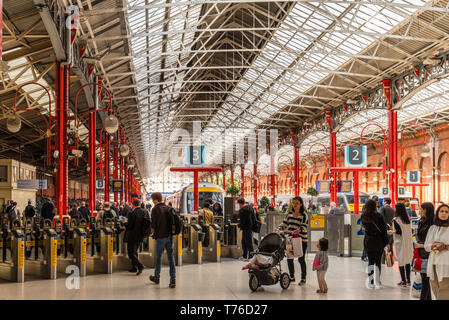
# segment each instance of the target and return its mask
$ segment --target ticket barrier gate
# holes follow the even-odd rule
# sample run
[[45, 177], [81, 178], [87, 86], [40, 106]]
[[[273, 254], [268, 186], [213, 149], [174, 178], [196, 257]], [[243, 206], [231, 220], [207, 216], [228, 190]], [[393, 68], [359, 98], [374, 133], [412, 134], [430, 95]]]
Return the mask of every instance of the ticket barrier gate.
[[221, 262], [221, 242], [223, 238], [223, 233], [219, 225], [214, 223], [204, 227], [203, 230], [206, 230], [208, 238], [207, 246], [203, 246], [203, 256], [204, 260], [208, 261], [217, 262]]
[[77, 266], [79, 270], [79, 276], [86, 277], [87, 269], [86, 265], [87, 245], [87, 231], [86, 233], [87, 221], [83, 218], [79, 222], [75, 219], [69, 219], [69, 217], [63, 217], [63, 224], [62, 222], [63, 229], [61, 236], [58, 240], [58, 243], [62, 248], [58, 257], [57, 269], [59, 273], [66, 273], [67, 267], [71, 265]]
[[24, 242], [26, 248], [31, 248], [31, 255], [25, 259], [24, 268], [25, 266], [25, 274], [48, 279], [56, 279], [57, 275], [57, 234], [55, 229], [53, 228], [51, 220], [47, 219], [43, 220], [43, 225], [41, 225], [41, 219], [37, 217], [33, 217], [32, 236], [32, 240]]
[[127, 245], [124, 241], [125, 229], [124, 225], [116, 217], [115, 221], [114, 219], [105, 218], [105, 225], [113, 229], [113, 245], [114, 243], [113, 251], [113, 270], [130, 270], [132, 266], [130, 261], [127, 255]]
[[86, 259], [87, 273], [104, 273], [111, 274], [113, 270], [113, 240], [114, 240], [112, 227], [108, 226], [101, 226], [99, 221], [98, 225], [95, 217], [91, 217], [87, 241], [88, 246], [90, 246]]
[[[202, 228], [199, 224], [198, 225], [193, 217], [190, 224], [184, 226], [183, 231], [182, 239], [180, 248], [178, 241], [179, 241], [180, 237], [175, 238], [174, 248], [178, 248], [178, 259], [182, 259], [182, 263], [202, 264], [202, 260], [203, 252], [202, 244], [205, 238], [205, 234], [202, 230]], [[166, 259], [162, 263], [169, 263]], [[182, 246], [182, 250], [181, 255], [179, 251]], [[175, 258], [176, 256], [176, 249], [175, 251]]]
[[[15, 228], [10, 229], [7, 218], [4, 218], [1, 227], [1, 241], [0, 246], [2, 250], [2, 257], [0, 263], [0, 279], [23, 283], [24, 281], [25, 240], [25, 234], [20, 228], [20, 221], [17, 220]], [[17, 229], [17, 222], [19, 227]]]
[[242, 231], [238, 227], [238, 223], [233, 223], [227, 222], [224, 227], [223, 238], [224, 238], [223, 245], [221, 249], [221, 257], [228, 257], [236, 259], [243, 256], [243, 251], [241, 246], [242, 240]]

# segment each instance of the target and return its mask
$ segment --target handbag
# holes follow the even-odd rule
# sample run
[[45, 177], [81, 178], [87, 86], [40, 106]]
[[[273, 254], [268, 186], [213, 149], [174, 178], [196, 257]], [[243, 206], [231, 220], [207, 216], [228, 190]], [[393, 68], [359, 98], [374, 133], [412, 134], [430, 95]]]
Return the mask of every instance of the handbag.
[[394, 264], [393, 255], [392, 257], [392, 252], [389, 250], [385, 250], [385, 262], [387, 267], [392, 267]]
[[289, 237], [287, 239], [286, 247], [286, 251], [287, 259], [289, 259], [298, 258], [303, 256], [302, 242], [302, 238], [298, 237], [297, 238]]
[[417, 273], [413, 282], [410, 293], [412, 297], [419, 298], [422, 288], [422, 281], [420, 273]]

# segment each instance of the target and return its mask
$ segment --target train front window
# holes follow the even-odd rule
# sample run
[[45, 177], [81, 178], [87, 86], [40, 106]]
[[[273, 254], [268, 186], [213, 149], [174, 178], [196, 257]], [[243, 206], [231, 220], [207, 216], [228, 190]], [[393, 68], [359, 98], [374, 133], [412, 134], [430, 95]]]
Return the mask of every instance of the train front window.
[[[212, 200], [212, 204], [214, 204], [218, 202], [223, 208], [223, 198], [221, 193], [217, 192], [199, 192], [199, 209], [203, 208], [204, 206], [205, 201], [210, 199]], [[188, 192], [187, 195], [187, 207], [188, 213], [190, 213], [194, 211], [194, 201], [193, 192]]]
[[[369, 197], [367, 196], [359, 196], [359, 204], [365, 204], [369, 199]], [[353, 204], [354, 202], [354, 196], [352, 195], [347, 195], [347, 197], [348, 203]]]

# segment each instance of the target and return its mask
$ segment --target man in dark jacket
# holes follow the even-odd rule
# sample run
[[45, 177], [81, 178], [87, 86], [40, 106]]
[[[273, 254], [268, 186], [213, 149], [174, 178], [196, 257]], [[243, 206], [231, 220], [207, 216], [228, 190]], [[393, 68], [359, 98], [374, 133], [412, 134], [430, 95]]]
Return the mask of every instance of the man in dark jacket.
[[239, 213], [239, 226], [242, 231], [242, 243], [243, 257], [240, 258], [240, 260], [247, 261], [251, 256], [250, 252], [253, 252], [253, 245], [252, 240], [253, 236], [252, 233], [252, 229], [254, 222], [254, 211], [250, 207], [245, 204], [245, 198], [239, 198], [237, 202], [240, 208]]
[[138, 258], [138, 254], [137, 250], [143, 240], [143, 226], [147, 223], [143, 222], [150, 219], [148, 212], [140, 207], [140, 199], [133, 199], [133, 211], [129, 215], [127, 224], [126, 229], [125, 242], [127, 242], [127, 249], [129, 258], [131, 261], [132, 267], [128, 272], [136, 272], [136, 275], [140, 275], [143, 271], [144, 267]]
[[45, 203], [43, 205], [41, 211], [41, 215], [42, 219], [49, 219], [52, 221], [55, 214], [54, 215], [53, 209], [54, 211], [54, 206], [50, 199], [47, 198]]
[[[391, 206], [391, 199], [389, 198], [384, 198], [383, 202], [384, 206], [381, 208], [380, 213], [385, 223], [388, 227], [392, 226], [394, 215], [394, 210]], [[391, 251], [391, 249], [393, 245], [393, 235], [388, 235], [389, 247]], [[385, 253], [382, 258], [383, 263], [385, 258]]]
[[32, 204], [31, 200], [28, 200], [28, 204], [25, 208], [25, 218], [31, 218], [35, 216], [36, 210], [34, 206]]
[[153, 230], [153, 238], [156, 239], [156, 256], [155, 275], [150, 277], [150, 281], [158, 284], [160, 280], [160, 273], [162, 261], [162, 256], [165, 249], [166, 251], [170, 269], [170, 282], [169, 287], [173, 289], [176, 285], [176, 272], [173, 249], [174, 245], [173, 238], [170, 231], [171, 226], [170, 222], [169, 209], [162, 201], [162, 193], [156, 192], [151, 194], [151, 198], [154, 204], [151, 215], [151, 226]]
[[126, 203], [124, 203], [124, 207], [122, 211], [122, 215], [127, 218], [128, 218], [129, 213], [132, 211], [131, 207]]
[[90, 211], [88, 207], [86, 206], [86, 202], [84, 201], [82, 201], [81, 206], [80, 205], [79, 211], [81, 214], [81, 218], [87, 219], [86, 220], [88, 223], [90, 219]]

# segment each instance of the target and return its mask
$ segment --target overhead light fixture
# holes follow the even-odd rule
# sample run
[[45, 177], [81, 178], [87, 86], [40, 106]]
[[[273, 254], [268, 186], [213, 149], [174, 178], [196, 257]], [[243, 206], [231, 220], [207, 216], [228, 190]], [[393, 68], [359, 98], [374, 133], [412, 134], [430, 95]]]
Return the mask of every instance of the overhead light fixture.
[[429, 147], [427, 146], [423, 146], [423, 148], [421, 150], [421, 157], [426, 158], [430, 157], [430, 153], [431, 151]]
[[7, 130], [12, 133], [17, 133], [21, 128], [21, 122], [20, 118], [16, 115], [12, 115], [8, 117], [6, 124]]
[[128, 145], [124, 144], [122, 144], [119, 149], [119, 152], [122, 157], [124, 157], [128, 155], [130, 150]]
[[110, 134], [114, 134], [118, 130], [119, 126], [119, 123], [117, 117], [113, 115], [108, 115], [104, 121], [104, 128], [106, 132]]

